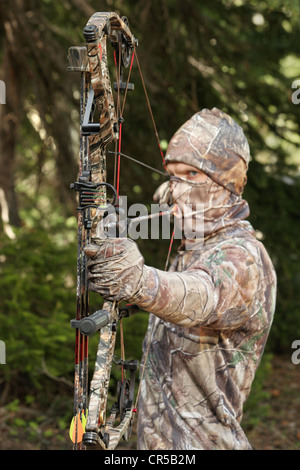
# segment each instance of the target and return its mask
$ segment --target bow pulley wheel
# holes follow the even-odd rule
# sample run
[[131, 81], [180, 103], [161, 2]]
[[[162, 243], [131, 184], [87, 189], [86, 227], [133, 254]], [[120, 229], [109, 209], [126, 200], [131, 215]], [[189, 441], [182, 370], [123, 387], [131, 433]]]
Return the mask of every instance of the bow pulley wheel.
[[[131, 59], [133, 50], [129, 45], [123, 33], [119, 32], [119, 46], [121, 49], [121, 60], [122, 66], [126, 68], [129, 66]], [[129, 27], [129, 22], [127, 18], [128, 17], [123, 16], [122, 19], [125, 24]]]
[[[127, 68], [130, 64], [132, 58], [133, 50], [133, 46], [128, 41], [125, 35], [120, 31], [115, 31], [116, 42], [112, 43], [115, 50], [116, 59], [120, 72], [119, 82], [114, 84], [114, 90], [118, 91], [119, 90], [123, 91], [127, 89], [128, 90], [134, 90], [134, 83], [127, 83], [123, 81], [123, 73], [122, 69]], [[129, 23], [128, 18], [124, 16], [121, 18], [125, 25], [129, 27]]]

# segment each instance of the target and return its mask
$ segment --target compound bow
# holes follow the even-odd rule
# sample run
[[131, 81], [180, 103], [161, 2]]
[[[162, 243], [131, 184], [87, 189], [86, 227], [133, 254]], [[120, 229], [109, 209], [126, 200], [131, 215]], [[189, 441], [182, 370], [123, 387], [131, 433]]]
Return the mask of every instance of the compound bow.
[[[74, 444], [74, 449], [84, 449], [88, 446], [99, 445], [105, 449], [115, 449], [122, 436], [126, 439], [130, 438], [134, 408], [134, 380], [139, 361], [126, 361], [122, 359], [118, 362], [124, 369], [130, 371], [130, 378], [122, 381], [118, 384], [118, 398], [106, 419], [107, 395], [116, 339], [117, 321], [129, 313], [127, 308], [120, 309], [115, 302], [105, 302], [101, 310], [89, 316], [89, 294], [87, 277], [85, 247], [103, 228], [103, 219], [109, 207], [118, 205], [119, 179], [116, 187], [106, 182], [106, 153], [108, 144], [115, 143], [116, 160], [120, 160], [120, 147], [124, 105], [127, 91], [134, 88], [129, 79], [137, 40], [131, 33], [127, 19], [110, 12], [94, 13], [82, 31], [87, 45], [70, 47], [68, 55], [68, 71], [81, 71], [80, 132], [79, 170], [78, 181], [70, 186], [78, 192], [79, 205], [78, 210], [77, 310], [75, 319], [71, 321], [71, 326], [76, 329], [74, 401], [74, 414], [70, 429], [70, 436]], [[89, 404], [88, 401], [88, 344], [89, 336], [100, 329], [100, 336], [94, 374], [90, 385]], [[115, 107], [110, 79], [107, 52], [107, 39], [112, 43], [117, 73], [117, 82], [113, 85], [119, 96]], [[123, 82], [123, 68], [129, 67], [127, 82]], [[121, 89], [124, 93], [123, 107], [120, 106], [119, 93]], [[120, 423], [115, 426], [117, 417]]]

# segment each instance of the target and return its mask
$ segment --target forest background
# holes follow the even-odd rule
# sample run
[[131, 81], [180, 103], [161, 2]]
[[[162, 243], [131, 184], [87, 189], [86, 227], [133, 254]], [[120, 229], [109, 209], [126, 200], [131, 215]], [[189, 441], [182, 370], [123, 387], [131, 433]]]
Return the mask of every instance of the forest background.
[[[70, 327], [70, 320], [75, 317], [77, 219], [75, 194], [68, 188], [77, 179], [79, 139], [79, 74], [67, 72], [67, 53], [70, 46], [84, 44], [82, 29], [94, 11], [113, 11], [128, 17], [131, 29], [139, 41], [138, 55], [163, 151], [177, 128], [199, 109], [217, 107], [229, 113], [243, 128], [249, 140], [252, 156], [244, 198], [250, 203], [250, 220], [271, 256], [278, 275], [278, 292], [276, 313], [267, 348], [246, 407], [244, 426], [253, 437], [259, 425], [270, 418], [270, 401], [279, 393], [276, 386], [267, 387], [279, 362], [287, 359], [280, 371], [280, 380], [292, 391], [299, 404], [299, 377], [291, 379], [290, 373], [299, 374], [300, 365], [292, 359], [294, 341], [300, 340], [300, 254], [299, 231], [300, 106], [297, 91], [300, 86], [299, 1], [191, 0], [180, 1], [170, 0], [90, 0], [0, 0], [0, 78], [5, 84], [5, 104], [2, 96], [0, 112], [0, 338], [6, 345], [6, 364], [0, 365], [0, 413], [1, 449], [68, 449], [68, 427], [72, 416], [74, 361], [74, 332]], [[124, 152], [154, 167], [162, 169], [161, 158], [137, 67], [134, 61], [131, 79], [135, 84], [135, 90], [127, 99], [122, 146]], [[161, 181], [157, 174], [128, 161], [122, 161], [120, 187], [130, 204], [137, 202], [150, 206], [154, 190]], [[140, 358], [142, 341], [147, 327], [147, 314], [140, 314], [125, 321], [126, 358]], [[169, 242], [165, 240], [141, 240], [137, 241], [147, 264], [163, 269]], [[288, 449], [300, 448], [300, 413], [282, 396], [280, 418], [286, 413], [299, 416], [283, 446]], [[272, 416], [269, 422], [278, 429], [278, 416]], [[112, 396], [118, 371], [113, 374]], [[94, 358], [92, 346], [90, 364], [92, 370]]]

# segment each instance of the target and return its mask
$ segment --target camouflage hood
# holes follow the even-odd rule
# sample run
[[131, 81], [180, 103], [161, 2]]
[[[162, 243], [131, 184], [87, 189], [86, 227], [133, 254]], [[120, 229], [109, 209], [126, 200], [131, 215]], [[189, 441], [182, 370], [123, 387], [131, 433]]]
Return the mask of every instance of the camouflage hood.
[[193, 166], [203, 171], [215, 182], [237, 195], [242, 194], [247, 178], [246, 174], [250, 157], [249, 145], [242, 129], [230, 116], [216, 108], [211, 109], [213, 110], [205, 109], [195, 114], [184, 124], [179, 129], [172, 138], [169, 144], [166, 155], [166, 163], [175, 162], [183, 162]]

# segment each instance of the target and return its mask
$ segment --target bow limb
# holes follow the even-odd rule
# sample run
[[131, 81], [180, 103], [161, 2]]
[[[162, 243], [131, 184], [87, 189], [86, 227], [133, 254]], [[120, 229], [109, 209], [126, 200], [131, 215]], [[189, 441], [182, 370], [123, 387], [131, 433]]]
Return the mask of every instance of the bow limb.
[[[134, 376], [137, 366], [136, 361], [127, 362], [123, 360], [123, 367], [130, 370], [131, 378], [120, 385], [118, 400], [111, 411], [110, 416], [106, 420], [106, 412], [108, 389], [116, 337], [116, 324], [119, 318], [119, 311], [116, 303], [106, 302], [100, 310], [89, 316], [89, 299], [84, 248], [90, 241], [103, 235], [103, 218], [108, 206], [107, 188], [113, 197], [110, 203], [114, 205], [117, 201], [118, 196], [113, 186], [107, 183], [106, 166], [106, 147], [119, 139], [119, 124], [114, 102], [109, 73], [107, 53], [107, 39], [110, 40], [115, 50], [120, 49], [118, 56], [119, 70], [117, 89], [123, 87], [121, 68], [128, 65], [136, 41], [129, 28], [127, 20], [114, 13], [95, 13], [90, 19], [83, 31], [86, 42], [86, 47], [70, 47], [69, 52], [69, 70], [80, 70], [82, 75], [81, 84], [81, 95], [80, 158], [78, 181], [71, 186], [79, 192], [78, 223], [77, 305], [77, 318], [70, 323], [76, 330], [75, 380], [73, 429], [70, 435], [74, 443], [74, 450], [97, 444], [104, 448], [114, 449], [122, 437], [129, 437], [133, 410]], [[89, 405], [87, 410], [87, 358], [88, 336], [100, 328], [100, 336], [94, 373], [90, 387]], [[114, 428], [115, 420], [120, 414], [120, 424]]]

